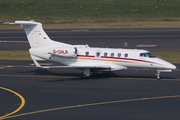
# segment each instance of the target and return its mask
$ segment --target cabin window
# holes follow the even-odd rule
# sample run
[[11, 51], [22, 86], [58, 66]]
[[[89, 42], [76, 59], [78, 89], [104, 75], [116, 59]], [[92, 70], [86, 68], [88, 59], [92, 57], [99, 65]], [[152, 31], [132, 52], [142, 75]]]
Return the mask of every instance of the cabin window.
[[140, 53], [140, 57], [147, 57], [146, 53]]
[[78, 52], [78, 51], [76, 47], [74, 47], [74, 52], [77, 56]]
[[104, 54], [105, 57], [108, 55], [106, 51]]
[[127, 52], [125, 55], [124, 53], [124, 57], [128, 57], [128, 56]]
[[96, 55], [96, 57], [100, 57], [100, 52], [97, 52]]
[[114, 57], [114, 53], [111, 53], [111, 57]]
[[121, 53], [118, 53], [117, 56], [120, 57], [121, 57]]
[[89, 52], [86, 52], [85, 55], [88, 56], [89, 54]]

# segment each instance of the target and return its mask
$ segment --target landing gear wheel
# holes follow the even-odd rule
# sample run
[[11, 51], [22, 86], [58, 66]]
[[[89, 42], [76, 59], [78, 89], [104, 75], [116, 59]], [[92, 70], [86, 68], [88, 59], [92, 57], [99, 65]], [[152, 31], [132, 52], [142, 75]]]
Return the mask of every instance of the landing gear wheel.
[[93, 72], [93, 76], [96, 77], [100, 76], [99, 75], [98, 73]]
[[81, 75], [81, 78], [85, 79], [88, 78], [83, 72]]
[[156, 73], [157, 79], [158, 80], [160, 80], [161, 76], [160, 77], [160, 72], [158, 72]]

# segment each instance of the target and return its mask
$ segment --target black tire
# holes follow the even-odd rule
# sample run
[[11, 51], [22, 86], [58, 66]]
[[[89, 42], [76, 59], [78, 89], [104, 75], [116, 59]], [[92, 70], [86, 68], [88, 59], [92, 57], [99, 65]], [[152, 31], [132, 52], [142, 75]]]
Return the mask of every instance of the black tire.
[[87, 77], [83, 72], [81, 75], [81, 78], [86, 79]]
[[93, 72], [93, 76], [96, 77], [100, 76], [99, 75], [98, 73]]
[[160, 74], [158, 77], [157, 75], [157, 80], [160, 80], [161, 78]]

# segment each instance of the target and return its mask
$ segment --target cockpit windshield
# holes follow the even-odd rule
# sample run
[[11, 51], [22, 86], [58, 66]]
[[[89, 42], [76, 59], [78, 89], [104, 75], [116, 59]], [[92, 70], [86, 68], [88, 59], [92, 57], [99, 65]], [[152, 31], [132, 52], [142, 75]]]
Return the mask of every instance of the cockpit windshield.
[[147, 56], [151, 58], [156, 58], [156, 56], [149, 52], [145, 54], [147, 55]]
[[156, 58], [156, 56], [149, 52], [145, 52], [147, 53], [140, 53], [140, 57], [147, 57], [152, 58]]

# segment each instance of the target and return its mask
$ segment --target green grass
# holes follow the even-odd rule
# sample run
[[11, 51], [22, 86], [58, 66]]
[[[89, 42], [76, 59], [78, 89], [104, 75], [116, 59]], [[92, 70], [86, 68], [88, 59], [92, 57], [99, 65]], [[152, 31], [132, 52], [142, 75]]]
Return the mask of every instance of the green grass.
[[44, 24], [50, 24], [54, 23], [58, 24], [71, 23], [98, 23], [121, 22], [126, 22], [149, 21], [180, 21], [180, 0], [0, 0], [0, 22], [2, 23], [6, 21], [23, 20], [29, 20], [33, 19], [36, 21], [42, 22]]
[[[29, 52], [24, 50], [7, 50], [5, 51], [0, 51], [0, 60], [31, 60], [31, 58]], [[168, 51], [151, 51], [152, 53], [158, 57], [167, 61], [171, 63], [173, 63], [180, 64], [180, 52]]]
[[180, 64], [180, 52], [174, 51], [151, 51], [152, 53], [158, 57], [171, 63], [173, 63]]
[[30, 51], [22, 50], [3, 50], [5, 51], [0, 51], [0, 60], [31, 60], [31, 58], [29, 52]]
[[[98, 28], [179, 28], [180, 24], [180, 21], [150, 21], [144, 22], [146, 21], [142, 22], [142, 21], [140, 22], [110, 22], [106, 23], [108, 22], [98, 23], [67, 23], [59, 24], [61, 23], [51, 24], [43, 24], [43, 28], [46, 29], [75, 29], [79, 28], [83, 29]], [[0, 23], [0, 28], [3, 29], [23, 29], [18, 25], [6, 25], [2, 24], [2, 26]]]

